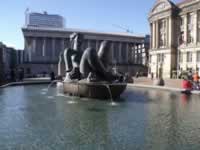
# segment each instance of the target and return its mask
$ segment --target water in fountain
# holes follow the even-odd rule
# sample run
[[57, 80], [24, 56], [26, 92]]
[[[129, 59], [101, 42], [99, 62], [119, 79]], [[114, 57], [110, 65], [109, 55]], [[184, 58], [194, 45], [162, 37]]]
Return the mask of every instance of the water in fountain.
[[[76, 104], [78, 102], [74, 100], [75, 98], [75, 92], [71, 94], [73, 95], [70, 97], [72, 97], [71, 100], [68, 101], [68, 104]], [[75, 90], [76, 89], [72, 90], [75, 91]]]
[[42, 89], [43, 92], [41, 93], [45, 94], [49, 91], [50, 87], [56, 82], [58, 81], [56, 80], [52, 81], [47, 87], [47, 88]]
[[63, 85], [64, 87], [63, 82], [59, 81], [58, 80], [56, 87], [56, 96], [63, 96], [64, 95], [63, 92], [63, 87], [64, 89]]
[[105, 86], [108, 90], [110, 97], [111, 102], [110, 105], [113, 106], [117, 106], [118, 104], [117, 103], [113, 101], [113, 99], [111, 91], [109, 84], [105, 84]]

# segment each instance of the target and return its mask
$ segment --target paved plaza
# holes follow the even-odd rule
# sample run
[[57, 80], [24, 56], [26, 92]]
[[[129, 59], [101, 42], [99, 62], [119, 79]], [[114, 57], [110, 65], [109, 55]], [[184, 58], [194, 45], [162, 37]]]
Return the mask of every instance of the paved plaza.
[[[164, 79], [165, 83], [165, 87], [176, 88], [181, 88], [181, 81], [183, 80], [179, 79]], [[134, 78], [134, 84], [150, 85], [153, 85], [153, 80], [152, 80], [149, 78], [143, 77], [139, 77], [141, 78]]]

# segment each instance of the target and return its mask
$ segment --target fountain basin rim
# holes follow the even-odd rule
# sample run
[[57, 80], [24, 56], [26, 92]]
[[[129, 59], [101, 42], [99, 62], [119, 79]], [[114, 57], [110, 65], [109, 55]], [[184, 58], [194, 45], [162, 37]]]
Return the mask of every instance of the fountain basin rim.
[[125, 90], [127, 86], [127, 84], [125, 83], [118, 83], [100, 82], [96, 82], [78, 81], [66, 81], [64, 82], [63, 83], [63, 89], [64, 93], [76, 96], [84, 97], [88, 98], [101, 99], [112, 99], [110, 98], [116, 99], [120, 97], [120, 96]]
[[71, 84], [75, 84], [84, 85], [82, 84], [89, 85], [127, 85], [127, 83], [123, 82], [119, 83], [121, 82], [106, 82], [102, 81], [98, 82], [90, 82], [83, 80], [79, 80], [81, 81], [64, 81], [61, 83], [65, 84], [66, 83]]

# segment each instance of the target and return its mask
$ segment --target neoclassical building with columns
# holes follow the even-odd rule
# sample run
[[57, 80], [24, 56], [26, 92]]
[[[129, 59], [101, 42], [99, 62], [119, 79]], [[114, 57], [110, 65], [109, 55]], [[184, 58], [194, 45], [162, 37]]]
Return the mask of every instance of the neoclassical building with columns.
[[153, 74], [155, 78], [161, 76], [164, 78], [171, 78], [174, 74], [178, 74], [182, 71], [187, 71], [191, 70], [193, 71], [199, 71], [200, 65], [200, 0], [184, 0], [181, 2], [176, 4], [168, 0], [157, 0], [154, 5], [149, 14], [149, 19], [151, 34], [150, 48], [149, 55], [149, 74]]
[[111, 44], [111, 55], [110, 57], [112, 61], [112, 65], [116, 65], [120, 71], [126, 72], [131, 71], [133, 73], [137, 71], [133, 69], [144, 68], [147, 64], [149, 43], [148, 40], [150, 38], [143, 36], [136, 36], [132, 34], [128, 33], [117, 33], [101, 32], [84, 30], [80, 29], [62, 28], [41, 27], [31, 26], [26, 26], [22, 28], [25, 43], [24, 50], [24, 68], [33, 74], [39, 74], [43, 72], [49, 72], [53, 69], [57, 73], [57, 65], [60, 52], [65, 48], [70, 46], [70, 34], [76, 32], [82, 34], [84, 39], [81, 50], [84, 51], [88, 47], [94, 48], [98, 50], [102, 41], [105, 40], [109, 41]]

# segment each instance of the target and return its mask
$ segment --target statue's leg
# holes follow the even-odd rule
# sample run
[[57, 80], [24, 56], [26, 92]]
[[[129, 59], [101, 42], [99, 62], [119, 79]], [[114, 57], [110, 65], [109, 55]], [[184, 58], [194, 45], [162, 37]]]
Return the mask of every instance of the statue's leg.
[[90, 73], [91, 69], [88, 62], [88, 57], [89, 59], [88, 52], [89, 54], [88, 49], [88, 47], [84, 52], [81, 59], [80, 66], [80, 71], [82, 75], [83, 78], [87, 78], [89, 73]]
[[64, 50], [64, 54], [63, 54], [65, 65], [65, 70], [66, 72], [70, 72], [73, 68], [72, 62], [72, 58], [71, 58], [74, 53], [72, 49], [68, 48]]
[[87, 77], [90, 72], [94, 73], [100, 78], [103, 80], [109, 81], [114, 80], [115, 80], [116, 77], [112, 75], [113, 74], [108, 72], [99, 58], [95, 49], [89, 48], [85, 50], [81, 60], [80, 70], [83, 75], [84, 73], [84, 77]]
[[76, 79], [80, 80], [81, 77], [79, 69], [79, 65], [75, 65], [76, 63], [74, 59], [78, 55], [77, 51], [76, 51], [72, 49], [68, 48], [64, 50], [64, 56], [65, 66], [66, 72], [66, 76], [65, 80], [71, 80]]

